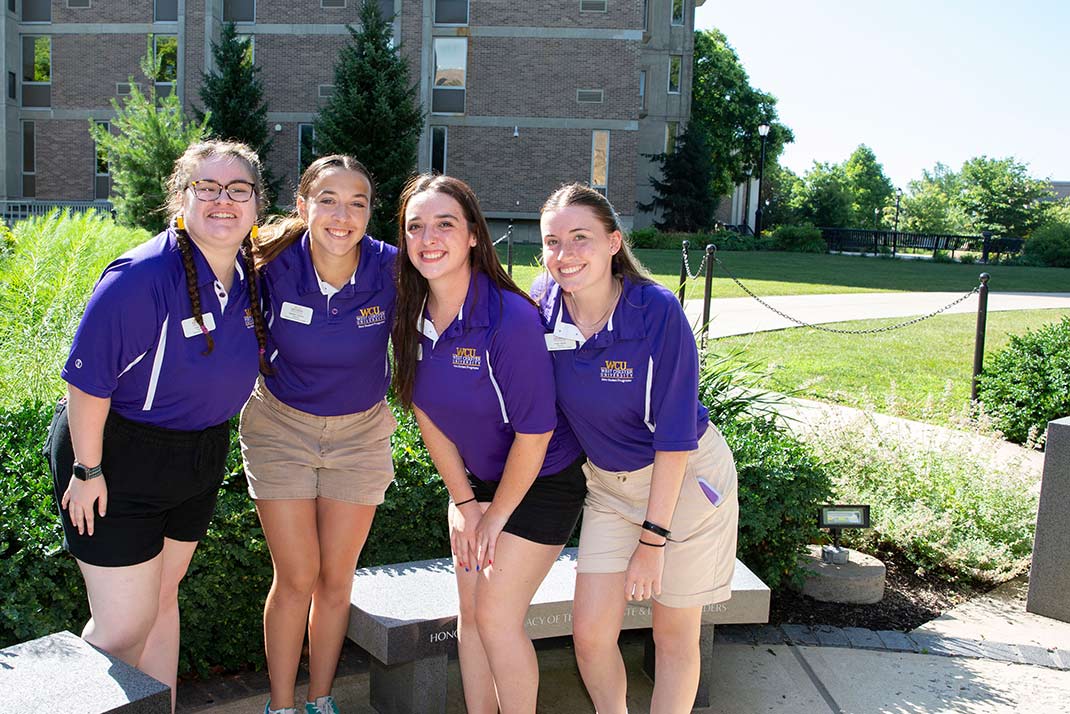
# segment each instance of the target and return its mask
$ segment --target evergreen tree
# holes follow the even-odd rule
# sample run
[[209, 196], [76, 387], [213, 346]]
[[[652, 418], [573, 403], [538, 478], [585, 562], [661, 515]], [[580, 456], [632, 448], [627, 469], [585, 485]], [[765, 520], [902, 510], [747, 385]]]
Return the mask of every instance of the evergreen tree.
[[391, 28], [380, 13], [377, 2], [366, 0], [360, 9], [360, 30], [349, 27], [352, 42], [341, 50], [335, 69], [334, 92], [315, 120], [316, 152], [319, 156], [337, 153], [351, 154], [366, 165], [376, 182], [378, 197], [369, 230], [377, 238], [391, 242], [396, 240], [396, 209], [402, 188], [417, 166], [417, 144], [422, 128], [422, 112], [418, 104], [416, 86], [410, 83], [408, 67], [396, 48], [390, 46]]
[[150, 37], [147, 53], [141, 61], [141, 69], [148, 81], [148, 92], [144, 94], [129, 76], [130, 94], [121, 105], [113, 98], [112, 105], [116, 115], [110, 125], [119, 132], [115, 135], [90, 119], [89, 131], [99, 150], [106, 154], [112, 178], [112, 199], [119, 222], [125, 225], [143, 227], [155, 233], [166, 227], [166, 183], [176, 160], [190, 144], [203, 139], [206, 128], [204, 122], [187, 122], [177, 92], [161, 98], [156, 94], [155, 79], [160, 73], [160, 59], [153, 54]]
[[646, 212], [657, 211], [662, 217], [654, 223], [662, 231], [696, 232], [707, 229], [712, 225], [716, 200], [710, 193], [712, 170], [709, 146], [704, 132], [700, 124], [693, 122], [677, 138], [673, 152], [648, 156], [661, 166], [661, 179], [649, 178], [656, 196], [647, 204], [637, 204], [639, 209]]
[[215, 71], [203, 74], [199, 96], [204, 105], [204, 111], [194, 108], [199, 121], [207, 120], [208, 135], [223, 140], [235, 140], [245, 143], [256, 151], [265, 167], [264, 176], [269, 202], [273, 203], [278, 187], [267, 166], [267, 156], [271, 148], [272, 141], [267, 122], [268, 105], [264, 100], [263, 84], [258, 75], [261, 69], [253, 63], [250, 40], [239, 38], [234, 23], [226, 23], [223, 27], [219, 43], [212, 43]]

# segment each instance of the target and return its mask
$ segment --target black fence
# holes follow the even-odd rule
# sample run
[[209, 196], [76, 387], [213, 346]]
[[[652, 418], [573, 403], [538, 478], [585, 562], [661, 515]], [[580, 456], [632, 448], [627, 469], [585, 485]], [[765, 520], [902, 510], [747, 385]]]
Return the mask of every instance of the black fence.
[[930, 251], [935, 255], [941, 251], [948, 252], [953, 258], [956, 251], [968, 250], [982, 253], [982, 260], [987, 260], [990, 256], [1004, 253], [1013, 254], [1020, 252], [1024, 242], [1022, 238], [983, 236], [974, 236], [943, 234], [929, 234], [893, 231], [857, 229], [821, 228], [823, 238], [827, 243], [829, 251], [896, 254], [899, 250], [910, 249]]

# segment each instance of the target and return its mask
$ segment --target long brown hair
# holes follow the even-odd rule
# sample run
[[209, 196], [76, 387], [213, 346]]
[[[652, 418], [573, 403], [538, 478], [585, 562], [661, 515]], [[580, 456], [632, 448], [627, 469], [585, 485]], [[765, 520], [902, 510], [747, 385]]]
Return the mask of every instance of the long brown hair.
[[[168, 195], [167, 208], [175, 227], [176, 239], [182, 257], [187, 287], [194, 318], [204, 334], [207, 345], [203, 355], [210, 355], [214, 348], [214, 340], [204, 324], [196, 265], [194, 258], [191, 239], [182, 222], [177, 220], [181, 215], [184, 193], [192, 178], [193, 172], [201, 162], [216, 157], [231, 158], [242, 162], [253, 176], [254, 192], [258, 216], [263, 212], [265, 201], [261, 163], [256, 153], [246, 145], [239, 142], [211, 140], [192, 144], [176, 161], [168, 183]], [[251, 234], [243, 239], [239, 252], [245, 265], [246, 281], [250, 302], [250, 309], [259, 350], [260, 369], [264, 372], [270, 371], [266, 357], [267, 329], [260, 306], [259, 284], [257, 278]]]
[[[308, 228], [306, 221], [302, 218], [295, 207], [294, 211], [289, 215], [280, 219], [273, 219], [260, 229], [257, 237], [254, 241], [257, 266], [262, 267], [270, 262], [302, 236]], [[323, 174], [334, 169], [354, 171], [364, 176], [370, 187], [369, 206], [373, 205], [375, 197], [375, 184], [370, 172], [360, 161], [349, 155], [335, 154], [316, 159], [306, 168], [301, 177], [295, 195], [295, 205], [297, 197], [307, 201], [315, 184]]]
[[[540, 210], [540, 215], [572, 206], [583, 206], [591, 210], [607, 232], [619, 231], [622, 237], [621, 246], [617, 253], [612, 256], [611, 271], [614, 276], [628, 278], [632, 283], [641, 284], [655, 282], [652, 276], [634, 255], [626, 232], [622, 227], [618, 214], [605, 196], [586, 185], [577, 183], [563, 185], [552, 193], [547, 199]], [[539, 281], [545, 286], [547, 281]]]
[[393, 377], [395, 393], [405, 408], [411, 408], [420, 335], [416, 326], [429, 289], [427, 281], [410, 261], [407, 252], [405, 216], [408, 203], [419, 194], [426, 192], [439, 192], [456, 200], [461, 207], [470, 233], [476, 238], [476, 244], [469, 253], [469, 260], [473, 273], [482, 272], [500, 289], [518, 294], [534, 305], [529, 296], [517, 286], [502, 266], [496, 253], [487, 223], [473, 190], [460, 179], [444, 175], [421, 174], [410, 179], [403, 190], [399, 201], [398, 218], [399, 231], [396, 270], [397, 302], [395, 323], [392, 332], [394, 370]]

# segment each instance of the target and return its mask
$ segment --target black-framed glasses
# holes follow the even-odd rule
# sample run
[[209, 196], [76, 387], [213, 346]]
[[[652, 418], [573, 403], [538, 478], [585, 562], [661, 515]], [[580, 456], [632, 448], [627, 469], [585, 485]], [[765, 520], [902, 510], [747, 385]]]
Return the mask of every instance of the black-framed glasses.
[[255, 194], [255, 184], [241, 180], [231, 182], [224, 186], [213, 180], [202, 179], [190, 182], [189, 187], [197, 199], [203, 201], [212, 201], [218, 199], [221, 193], [225, 192], [229, 199], [235, 202], [243, 203], [249, 201]]

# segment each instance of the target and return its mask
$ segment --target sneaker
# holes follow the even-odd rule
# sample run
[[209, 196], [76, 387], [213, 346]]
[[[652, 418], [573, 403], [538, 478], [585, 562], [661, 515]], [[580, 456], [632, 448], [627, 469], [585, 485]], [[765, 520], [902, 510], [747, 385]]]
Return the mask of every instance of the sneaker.
[[270, 697], [265, 706], [264, 714], [297, 714], [297, 710], [293, 707], [276, 709], [271, 709], [270, 704]]
[[313, 702], [306, 701], [305, 708], [305, 714], [340, 714], [334, 699], [330, 694], [325, 696], [319, 697]]

